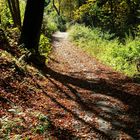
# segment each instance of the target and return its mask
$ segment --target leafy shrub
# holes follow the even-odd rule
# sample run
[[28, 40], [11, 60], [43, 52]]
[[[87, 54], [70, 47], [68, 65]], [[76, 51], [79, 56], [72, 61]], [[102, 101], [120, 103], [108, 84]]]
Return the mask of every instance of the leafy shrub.
[[136, 64], [136, 62], [139, 58], [140, 60], [140, 39], [137, 37], [133, 40], [131, 36], [127, 37], [125, 43], [126, 44], [121, 44], [118, 40], [117, 38], [111, 40], [111, 39], [113, 36], [113, 34], [109, 34], [108, 32], [105, 33], [101, 32], [101, 30], [97, 28], [92, 29], [83, 25], [79, 25], [77, 24], [73, 26], [72, 26], [70, 30], [70, 37], [77, 45], [81, 47], [85, 50], [92, 55], [96, 56], [97, 58], [101, 60], [105, 63], [111, 66], [115, 69], [121, 71], [130, 76], [131, 76], [137, 73]]
[[44, 55], [47, 56], [48, 56], [49, 52], [50, 54], [51, 49], [51, 45], [49, 39], [43, 34], [41, 34], [40, 39], [39, 48], [39, 52]]
[[57, 26], [59, 30], [63, 32], [64, 31], [66, 31], [66, 19], [62, 16], [58, 16], [56, 19], [57, 22]]
[[45, 35], [50, 38], [51, 38], [52, 34], [56, 31], [57, 31], [57, 26], [55, 22], [50, 22], [52, 21], [49, 22], [45, 21], [43, 22], [43, 26], [42, 30]]
[[106, 60], [108, 64], [109, 64], [118, 70], [120, 70], [124, 72], [129, 75], [133, 75], [133, 74], [137, 73], [136, 66], [136, 62], [140, 57], [140, 41], [137, 37], [135, 40], [128, 39], [126, 40], [126, 44], [124, 45], [119, 44], [117, 47], [117, 45], [114, 47], [111, 46], [110, 48], [106, 49], [106, 55], [104, 55], [103, 60]]
[[51, 38], [52, 34], [58, 30], [58, 26], [56, 20], [56, 14], [54, 12], [48, 13], [46, 10], [45, 12], [43, 22], [42, 30], [43, 34], [44, 34], [48, 37]]
[[2, 1], [0, 0], [0, 19], [1, 17], [0, 21], [1, 19], [1, 23], [0, 23], [3, 28], [5, 28], [10, 25], [13, 24], [12, 18], [10, 12], [9, 8], [8, 7], [7, 2]]

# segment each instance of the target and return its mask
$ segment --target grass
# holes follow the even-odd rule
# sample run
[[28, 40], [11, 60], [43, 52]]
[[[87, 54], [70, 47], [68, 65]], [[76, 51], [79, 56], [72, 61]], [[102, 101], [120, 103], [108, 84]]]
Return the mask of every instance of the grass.
[[137, 61], [139, 61], [140, 57], [140, 40], [137, 36], [134, 40], [130, 37], [126, 37], [126, 39], [125, 44], [120, 43], [118, 39], [119, 38], [111, 39], [113, 36], [113, 34], [109, 34], [108, 32], [104, 32], [104, 33], [98, 28], [91, 29], [91, 28], [76, 24], [71, 27], [69, 31], [71, 40], [74, 41], [75, 44], [79, 46], [86, 51], [100, 60], [104, 63], [110, 66], [115, 69], [115, 70], [120, 71], [129, 76], [132, 76], [138, 74], [138, 72], [136, 66]]

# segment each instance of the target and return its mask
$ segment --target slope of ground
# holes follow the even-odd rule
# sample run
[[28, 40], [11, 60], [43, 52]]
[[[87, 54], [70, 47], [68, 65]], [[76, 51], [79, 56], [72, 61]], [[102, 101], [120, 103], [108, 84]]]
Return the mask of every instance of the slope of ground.
[[[139, 106], [140, 100], [140, 85], [129, 78], [112, 70], [112, 69], [101, 64], [96, 59], [91, 57], [68, 41], [67, 37], [67, 33], [61, 33], [59, 32], [53, 35], [54, 40], [53, 45], [53, 51], [49, 58], [49, 63], [45, 66], [34, 66], [20, 62], [8, 53], [1, 49], [0, 66], [0, 92], [1, 90], [0, 96], [1, 110], [0, 115], [1, 119], [0, 126], [1, 139], [8, 137], [12, 138], [18, 136], [22, 139], [45, 140], [45, 139], [60, 140], [107, 140], [112, 139], [116, 140], [120, 139], [129, 140], [140, 140], [140, 110]], [[6, 122], [10, 122], [11, 126], [5, 126]], [[14, 122], [14, 125], [11, 123]]]

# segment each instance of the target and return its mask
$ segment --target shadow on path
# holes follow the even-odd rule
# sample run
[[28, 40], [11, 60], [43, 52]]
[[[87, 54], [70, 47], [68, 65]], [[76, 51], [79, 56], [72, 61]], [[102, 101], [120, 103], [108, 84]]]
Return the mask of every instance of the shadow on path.
[[[111, 135], [117, 135], [113, 137], [117, 137], [118, 130], [123, 132], [129, 136], [134, 139], [138, 139], [140, 136], [139, 132], [140, 130], [140, 120], [135, 120], [135, 118], [139, 118], [140, 113], [140, 109], [138, 105], [140, 102], [140, 96], [130, 92], [130, 91], [126, 92], [124, 91], [120, 88], [115, 86], [104, 79], [99, 79], [98, 81], [93, 79], [93, 81], [88, 81], [87, 79], [77, 78], [73, 76], [67, 75], [57, 72], [50, 68], [46, 66], [41, 67], [43, 68], [38, 68], [50, 81], [54, 85], [57, 90], [58, 88], [60, 92], [65, 95], [66, 99], [72, 100], [76, 102], [84, 111], [89, 111], [96, 115], [97, 117], [102, 119], [98, 119], [100, 126], [104, 128], [97, 128], [90, 123], [79, 116], [78, 112], [76, 112], [67, 108], [67, 107], [58, 101], [57, 98], [53, 97], [53, 96], [48, 94], [47, 91], [44, 91], [47, 97], [48, 97], [61, 108], [62, 108], [66, 111], [74, 116], [74, 118], [80, 121], [85, 124], [85, 125], [90, 127], [89, 131], [93, 130], [95, 133], [99, 134], [106, 139], [112, 139]], [[78, 91], [79, 88], [83, 90], [86, 90], [91, 91], [91, 96], [98, 95], [101, 97], [96, 101], [92, 102], [92, 99], [83, 97], [82, 96]], [[127, 110], [123, 110], [116, 106], [110, 106], [110, 102], [108, 98], [111, 98], [111, 103], [115, 100], [116, 102], [116, 100], [129, 107]], [[58, 82], [63, 84], [68, 90], [69, 88], [70, 93], [66, 92], [63, 88], [59, 86]], [[109, 122], [112, 126], [112, 130], [107, 129], [108, 125], [104, 126], [102, 125], [106, 122]], [[101, 114], [99, 110], [103, 110]], [[104, 122], [101, 122], [100, 122], [103, 118]], [[74, 97], [71, 96], [72, 93]]]

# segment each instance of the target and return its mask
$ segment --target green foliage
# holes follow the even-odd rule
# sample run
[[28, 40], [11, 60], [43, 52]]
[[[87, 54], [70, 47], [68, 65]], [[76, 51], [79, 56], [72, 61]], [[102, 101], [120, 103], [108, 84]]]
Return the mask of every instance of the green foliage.
[[34, 133], [43, 134], [46, 130], [46, 126], [42, 125], [38, 125], [38, 127], [37, 125], [34, 131], [36, 132]]
[[13, 24], [13, 21], [8, 7], [7, 2], [6, 2], [2, 0], [0, 0], [0, 16], [1, 20], [0, 18], [1, 22], [0, 24], [2, 28], [8, 28], [6, 27], [10, 25]]
[[37, 114], [36, 113], [36, 118], [37, 116], [40, 122], [38, 125], [37, 124], [33, 130], [35, 133], [42, 134], [47, 134], [48, 130], [50, 127], [51, 126], [50, 121], [48, 117], [41, 113]]
[[[0, 0], [0, 16], [1, 24], [0, 22], [1, 27], [6, 29], [6, 28], [11, 26], [15, 23], [13, 23], [13, 19], [12, 19], [10, 11], [8, 6], [7, 1], [3, 0]], [[22, 21], [23, 21], [25, 9], [25, 6], [26, 4], [24, 0], [19, 0], [20, 4], [20, 12]]]
[[30, 140], [30, 138], [28, 136], [23, 139], [25, 140]]
[[51, 45], [49, 39], [43, 34], [42, 33], [40, 37], [39, 50], [40, 54], [45, 55], [47, 57], [49, 54], [51, 50]]
[[22, 124], [22, 120], [18, 118], [13, 119], [15, 120], [11, 120], [8, 118], [4, 118], [2, 121], [2, 126], [0, 130], [0, 134], [4, 137], [4, 139], [8, 140], [10, 137], [11, 130], [12, 132], [15, 128], [17, 131], [18, 132], [19, 132], [24, 129], [22, 125], [18, 125], [21, 124]]
[[121, 39], [122, 37], [124, 38], [126, 33], [128, 34], [131, 32], [132, 35], [135, 36], [138, 30], [138, 26], [140, 23], [139, 15], [140, 15], [139, 9], [140, 5], [138, 0], [131, 0], [133, 1], [125, 0], [117, 0], [119, 1], [106, 0], [102, 1], [98, 0], [87, 0], [87, 2], [79, 7], [79, 8], [75, 10], [74, 15], [74, 19], [82, 23], [84, 23], [93, 27], [101, 27], [103, 31], [104, 30], [107, 30], [112, 32], [116, 34], [115, 35], [120, 37]]
[[140, 40], [137, 36], [133, 41], [133, 37], [126, 37], [126, 42], [125, 44], [121, 44], [118, 40], [117, 38], [110, 40], [111, 37], [112, 39], [113, 34], [109, 34], [108, 32], [103, 33], [100, 29], [96, 28], [92, 29], [84, 26], [85, 25], [74, 25], [76, 26], [72, 26], [70, 30], [70, 36], [73, 41], [74, 39], [74, 42], [92, 55], [97, 57], [97, 58], [101, 60], [105, 63], [111, 66], [115, 69], [121, 71], [130, 76], [131, 76], [137, 73], [136, 65], [136, 61], [140, 58]]
[[56, 30], [57, 32], [57, 24], [54, 22], [48, 22], [45, 26], [43, 30], [44, 30], [45, 35], [49, 37], [50, 39], [51, 37], [51, 36]]
[[53, 9], [52, 8], [50, 4], [45, 10], [43, 22], [42, 30], [43, 34], [44, 34], [48, 37], [51, 38], [52, 34], [58, 30], [58, 26], [56, 20], [57, 16], [55, 12], [51, 10]]
[[[49, 118], [42, 113], [37, 111], [32, 110], [32, 112], [30, 109], [26, 111], [24, 111], [24, 109], [18, 106], [11, 106], [14, 108], [9, 109], [8, 112], [12, 114], [12, 115], [8, 117], [6, 116], [2, 117], [0, 120], [0, 138], [4, 140], [27, 140], [31, 139], [29, 134], [33, 133], [32, 135], [40, 134], [41, 135], [45, 138], [49, 138], [48, 134], [50, 129], [51, 125]], [[25, 131], [25, 130], [29, 132], [26, 136], [24, 135]], [[32, 122], [28, 123], [30, 122], [27, 120], [32, 120]], [[11, 117], [11, 116], [15, 115], [13, 116], [15, 117]]]
[[48, 132], [48, 130], [50, 126], [50, 124], [48, 120], [42, 121], [41, 119], [42, 123], [41, 121], [40, 124], [39, 124], [35, 127], [33, 131], [36, 133], [41, 134], [47, 134]]
[[26, 3], [25, 0], [19, 0], [20, 4], [20, 12], [21, 18], [21, 22], [23, 22], [25, 10]]
[[67, 30], [66, 29], [66, 21], [64, 17], [62, 16], [58, 16], [55, 11], [52, 10], [51, 12], [51, 10], [52, 6], [51, 8], [50, 6], [46, 8], [44, 16], [43, 25], [42, 30], [44, 34], [50, 38], [51, 38], [52, 34], [58, 30], [63, 31]]
[[64, 31], [66, 31], [66, 21], [64, 17], [62, 16], [58, 16], [57, 21], [57, 25], [59, 30], [63, 32]]
[[105, 61], [105, 62], [113, 67], [118, 70], [122, 71], [127, 74], [131, 76], [132, 75], [136, 74], [137, 72], [136, 66], [136, 62], [140, 57], [140, 41], [137, 37], [135, 40], [128, 41], [129, 39], [127, 40], [125, 45], [119, 44], [120, 45], [116, 44], [114, 46], [113, 42], [111, 45], [110, 43], [110, 46], [106, 48], [106, 51], [104, 55], [102, 54], [104, 53], [102, 53], [101, 57], [102, 55], [101, 59]]

